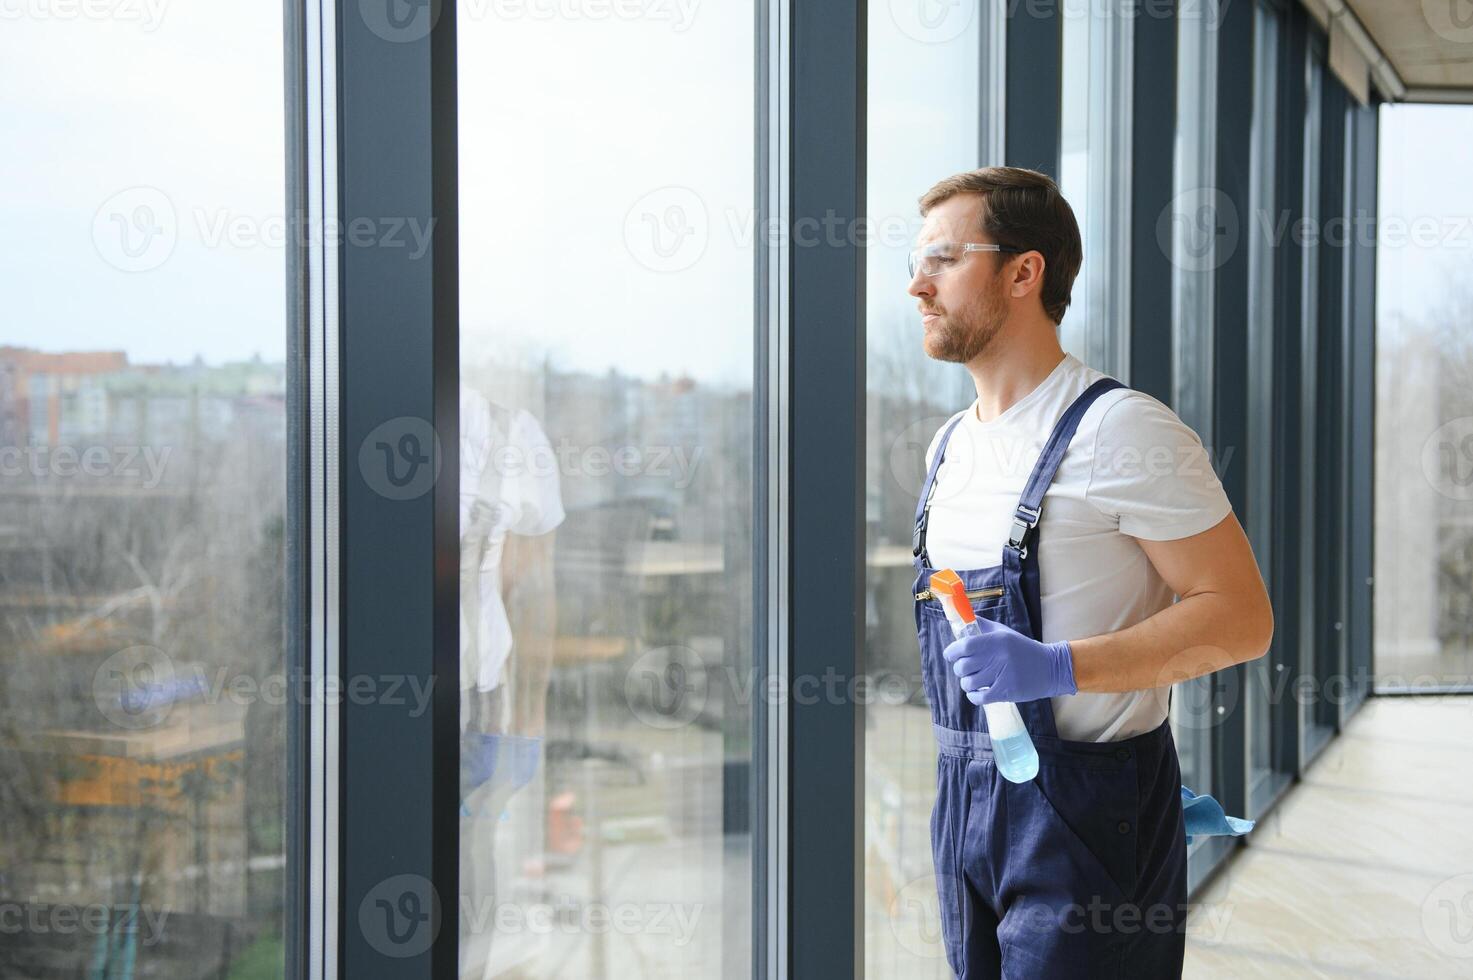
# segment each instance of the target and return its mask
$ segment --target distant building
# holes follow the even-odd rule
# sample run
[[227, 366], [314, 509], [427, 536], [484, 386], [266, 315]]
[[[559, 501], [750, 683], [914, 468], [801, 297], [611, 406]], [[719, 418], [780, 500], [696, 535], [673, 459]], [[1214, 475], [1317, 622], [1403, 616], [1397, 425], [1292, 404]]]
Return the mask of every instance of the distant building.
[[128, 369], [128, 358], [124, 351], [83, 351], [52, 353], [12, 346], [0, 346], [0, 433], [7, 444], [56, 445], [63, 442], [63, 401], [80, 393], [77, 404], [84, 418], [97, 419], [105, 409], [105, 398], [94, 383], [102, 376], [118, 374]]

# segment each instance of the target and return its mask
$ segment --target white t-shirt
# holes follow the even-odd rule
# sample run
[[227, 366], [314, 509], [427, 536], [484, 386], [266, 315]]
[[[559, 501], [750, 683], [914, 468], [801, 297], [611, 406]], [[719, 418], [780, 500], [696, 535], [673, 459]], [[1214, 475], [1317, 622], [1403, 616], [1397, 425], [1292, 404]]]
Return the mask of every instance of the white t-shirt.
[[[1099, 396], [1083, 416], [1044, 498], [1037, 530], [1043, 641], [1073, 640], [1129, 628], [1171, 604], [1174, 597], [1136, 540], [1176, 540], [1213, 528], [1232, 510], [1198, 436], [1158, 399], [1131, 389], [1116, 389]], [[1054, 425], [1079, 394], [1103, 375], [1068, 353], [1043, 382], [991, 422], [979, 421], [974, 400], [949, 440], [932, 499], [926, 542], [931, 568], [975, 569], [1000, 565], [1020, 495]], [[1153, 730], [1167, 717], [1169, 686], [1124, 693], [1083, 693], [1052, 698], [1060, 738], [1083, 741], [1115, 741]], [[942, 425], [926, 452], [927, 472], [945, 429]]]
[[513, 632], [501, 594], [501, 558], [508, 533], [535, 537], [557, 528], [564, 518], [558, 470], [550, 444], [537, 420], [523, 409], [512, 411], [494, 405], [469, 386], [462, 383], [460, 394], [460, 526], [463, 535], [471, 524], [473, 503], [481, 496], [495, 515], [479, 557], [462, 554], [460, 648], [462, 689], [493, 690], [502, 683], [504, 668], [513, 647]]

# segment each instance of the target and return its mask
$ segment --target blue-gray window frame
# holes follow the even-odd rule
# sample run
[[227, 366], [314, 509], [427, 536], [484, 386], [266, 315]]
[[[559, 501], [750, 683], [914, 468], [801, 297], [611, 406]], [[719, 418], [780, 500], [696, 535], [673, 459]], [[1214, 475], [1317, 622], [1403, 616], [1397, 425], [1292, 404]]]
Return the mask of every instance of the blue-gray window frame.
[[[337, 248], [339, 266], [340, 440], [339, 470], [341, 674], [345, 678], [390, 675], [433, 686], [429, 709], [417, 715], [411, 698], [399, 704], [344, 697], [341, 706], [340, 786], [338, 952], [339, 976], [454, 979], [458, 968], [459, 725], [458, 678], [458, 304], [455, 3], [418, 8], [438, 12], [433, 29], [391, 41], [373, 32], [355, 4], [341, 4], [336, 22], [337, 202], [345, 229], [358, 220], [404, 219], [432, 229], [429, 253], [417, 258], [407, 249], [358, 245], [349, 234]], [[438, 478], [422, 496], [394, 501], [372, 489], [359, 466], [357, 449], [380, 424], [403, 417], [432, 425], [438, 444]], [[440, 926], [426, 949], [403, 957], [385, 955], [359, 927], [359, 911], [392, 879], [428, 884], [440, 901]]]

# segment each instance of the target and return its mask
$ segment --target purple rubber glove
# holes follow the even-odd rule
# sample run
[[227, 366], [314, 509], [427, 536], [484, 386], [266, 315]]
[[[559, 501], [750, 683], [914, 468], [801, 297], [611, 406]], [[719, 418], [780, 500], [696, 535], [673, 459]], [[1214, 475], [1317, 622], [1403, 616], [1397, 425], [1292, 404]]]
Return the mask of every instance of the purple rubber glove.
[[1077, 694], [1072, 652], [1067, 642], [1041, 643], [1003, 624], [979, 618], [976, 622], [981, 634], [956, 639], [944, 649], [943, 656], [951, 666], [969, 700], [976, 705], [995, 702], [1024, 702], [1060, 695]]

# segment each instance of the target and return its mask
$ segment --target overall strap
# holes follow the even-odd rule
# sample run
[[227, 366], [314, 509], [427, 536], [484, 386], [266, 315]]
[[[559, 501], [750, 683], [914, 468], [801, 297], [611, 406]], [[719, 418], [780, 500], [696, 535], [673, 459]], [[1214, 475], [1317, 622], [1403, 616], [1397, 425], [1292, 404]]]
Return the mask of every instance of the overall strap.
[[960, 413], [945, 431], [934, 455], [916, 507], [913, 535], [913, 555], [919, 568], [928, 567], [930, 557], [926, 554], [925, 537], [929, 514], [929, 503], [935, 489], [937, 472], [944, 457], [946, 447], [953, 432], [965, 416]]
[[1126, 387], [1115, 378], [1105, 377], [1091, 384], [1065, 411], [1058, 421], [1045, 444], [1020, 498], [1008, 542], [1008, 547], [1018, 552], [1020, 558], [1028, 558], [1028, 542], [1040, 518], [1042, 501], [1083, 415], [1099, 396], [1113, 389]]

